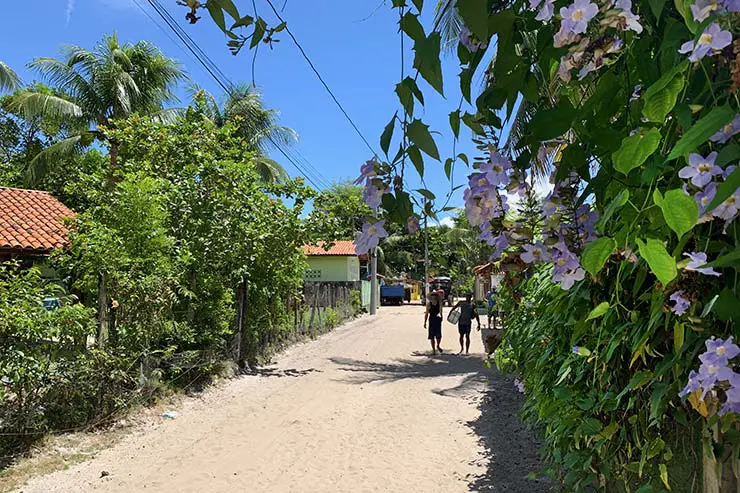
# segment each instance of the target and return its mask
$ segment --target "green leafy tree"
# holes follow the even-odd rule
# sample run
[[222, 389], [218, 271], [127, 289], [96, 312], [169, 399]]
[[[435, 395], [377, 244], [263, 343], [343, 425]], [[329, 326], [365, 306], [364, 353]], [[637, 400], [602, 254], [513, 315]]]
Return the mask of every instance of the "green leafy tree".
[[39, 176], [60, 159], [80, 150], [96, 141], [106, 141], [110, 147], [109, 159], [111, 168], [116, 168], [119, 142], [106, 140], [102, 127], [111, 126], [114, 120], [124, 118], [136, 112], [153, 115], [165, 120], [173, 116], [173, 112], [164, 108], [165, 103], [177, 101], [173, 91], [176, 84], [186, 78], [180, 66], [173, 60], [164, 56], [159, 49], [145, 41], [121, 44], [116, 34], [105, 36], [92, 51], [76, 46], [64, 46], [62, 59], [38, 58], [29, 65], [40, 73], [54, 90], [53, 94], [31, 88], [20, 92], [14, 98], [14, 103], [19, 112], [28, 118], [44, 117], [64, 120], [66, 128], [65, 136], [37, 154], [29, 164], [29, 171], [32, 176]]
[[363, 219], [372, 215], [372, 211], [363, 199], [363, 191], [361, 187], [350, 182], [340, 182], [321, 192], [313, 201], [313, 208], [307, 220], [310, 227], [316, 230], [320, 238], [327, 241], [354, 239], [355, 235], [362, 229]]

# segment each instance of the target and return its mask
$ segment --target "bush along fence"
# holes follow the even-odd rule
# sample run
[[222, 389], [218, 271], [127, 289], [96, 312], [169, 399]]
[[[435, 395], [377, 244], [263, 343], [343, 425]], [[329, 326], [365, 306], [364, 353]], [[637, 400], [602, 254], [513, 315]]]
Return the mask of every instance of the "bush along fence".
[[[105, 130], [106, 137], [117, 144], [117, 162], [114, 168], [103, 162], [100, 171], [69, 185], [69, 193], [87, 205], [73, 221], [70, 247], [47, 260], [65, 283], [65, 289], [44, 281], [36, 268], [22, 269], [13, 264], [0, 265], [0, 456], [8, 458], [48, 432], [78, 429], [106, 424], [131, 405], [146, 403], [168, 387], [187, 388], [206, 381], [215, 373], [237, 366], [248, 371], [264, 356], [286, 342], [330, 328], [358, 309], [351, 286], [308, 287], [306, 301], [302, 301], [303, 277], [307, 263], [301, 247], [314, 239], [301, 220], [303, 204], [315, 194], [298, 180], [269, 185], [255, 170], [256, 155], [246, 149], [229, 125], [216, 126], [197, 108], [193, 108], [169, 126], [136, 116], [116, 122], [116, 129]], [[60, 308], [45, 311], [42, 300], [51, 297], [60, 298]], [[290, 198], [294, 205], [288, 208], [280, 198]]]

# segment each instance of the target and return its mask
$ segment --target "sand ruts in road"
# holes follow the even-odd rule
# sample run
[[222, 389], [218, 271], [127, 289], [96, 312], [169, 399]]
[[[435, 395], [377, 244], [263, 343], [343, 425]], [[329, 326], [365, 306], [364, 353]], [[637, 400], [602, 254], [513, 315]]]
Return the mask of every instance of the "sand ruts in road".
[[[364, 317], [314, 341], [295, 346], [278, 357], [276, 366], [257, 375], [240, 378], [205, 392], [199, 399], [189, 399], [177, 408], [178, 418], [136, 432], [88, 462], [30, 481], [23, 492], [149, 491], [162, 492], [381, 492], [546, 491], [543, 485], [525, 480], [528, 473], [537, 467], [536, 447], [515, 416], [519, 398], [509, 380], [484, 367], [481, 340], [474, 338], [470, 357], [447, 353], [429, 357], [421, 306], [383, 308], [377, 318]], [[442, 348], [457, 352], [457, 328], [445, 323]], [[502, 400], [502, 414], [496, 408], [497, 398]], [[481, 408], [492, 415], [481, 416]]]

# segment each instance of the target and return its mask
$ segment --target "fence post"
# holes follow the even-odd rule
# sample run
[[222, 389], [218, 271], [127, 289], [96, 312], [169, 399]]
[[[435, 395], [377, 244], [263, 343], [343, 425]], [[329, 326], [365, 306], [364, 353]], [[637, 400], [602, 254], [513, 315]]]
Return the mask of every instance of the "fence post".
[[107, 313], [108, 308], [107, 293], [107, 288], [106, 284], [107, 280], [106, 276], [104, 272], [100, 272], [98, 275], [98, 327], [97, 342], [99, 347], [104, 347], [109, 339]]

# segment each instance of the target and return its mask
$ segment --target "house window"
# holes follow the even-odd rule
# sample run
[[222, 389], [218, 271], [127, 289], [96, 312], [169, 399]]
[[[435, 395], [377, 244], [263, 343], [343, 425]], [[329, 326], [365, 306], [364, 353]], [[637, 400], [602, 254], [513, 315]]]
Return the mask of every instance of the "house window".
[[304, 278], [307, 280], [320, 280], [322, 277], [322, 271], [319, 269], [306, 269]]

